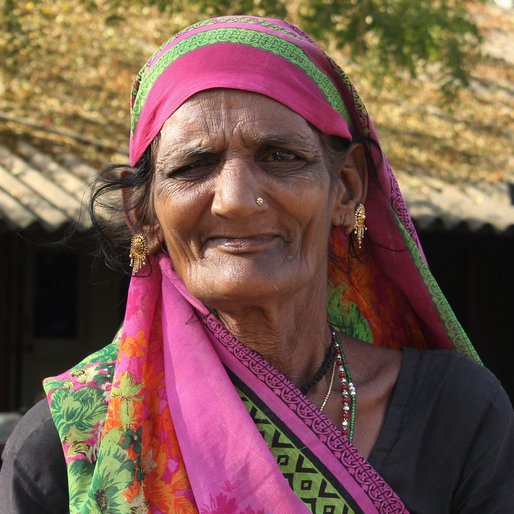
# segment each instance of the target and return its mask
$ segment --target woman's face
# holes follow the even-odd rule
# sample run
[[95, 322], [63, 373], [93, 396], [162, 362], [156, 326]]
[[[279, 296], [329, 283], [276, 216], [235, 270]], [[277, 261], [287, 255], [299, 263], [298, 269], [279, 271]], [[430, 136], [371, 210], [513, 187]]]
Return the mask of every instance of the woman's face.
[[[153, 199], [161, 239], [165, 244], [177, 272], [191, 293], [209, 305], [219, 308], [231, 303], [242, 305], [282, 296], [289, 298], [299, 289], [327, 282], [327, 248], [331, 225], [339, 222], [338, 200], [344, 188], [341, 179], [328, 168], [328, 159], [319, 136], [303, 118], [278, 102], [261, 95], [242, 91], [217, 89], [200, 93], [187, 100], [164, 124], [157, 147]], [[258, 205], [256, 198], [262, 198], [262, 205]]]

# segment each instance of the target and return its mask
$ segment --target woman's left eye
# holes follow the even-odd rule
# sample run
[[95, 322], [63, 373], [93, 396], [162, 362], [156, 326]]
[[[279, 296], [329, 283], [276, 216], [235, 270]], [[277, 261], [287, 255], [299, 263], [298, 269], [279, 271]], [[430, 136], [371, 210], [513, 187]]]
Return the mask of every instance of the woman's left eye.
[[290, 176], [304, 170], [305, 166], [310, 162], [303, 154], [292, 150], [281, 148], [272, 147], [263, 152], [261, 156], [261, 166], [267, 173], [278, 176]]
[[271, 161], [290, 161], [298, 159], [297, 155], [290, 151], [284, 150], [275, 150], [271, 152], [269, 156]]

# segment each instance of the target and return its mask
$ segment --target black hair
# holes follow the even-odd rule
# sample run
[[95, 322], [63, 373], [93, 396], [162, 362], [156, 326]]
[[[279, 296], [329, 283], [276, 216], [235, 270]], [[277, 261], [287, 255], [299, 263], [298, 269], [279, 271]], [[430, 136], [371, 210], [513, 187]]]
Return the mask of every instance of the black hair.
[[[132, 233], [126, 221], [133, 211], [137, 211], [133, 219], [139, 219], [141, 223], [133, 228], [138, 229], [152, 222], [153, 216], [150, 191], [154, 176], [155, 160], [155, 154], [159, 139], [159, 134], [147, 148], [135, 166], [116, 164], [109, 165], [98, 174], [90, 186], [89, 213], [93, 229], [98, 239], [97, 256], [103, 259], [109, 268], [129, 275], [128, 256]], [[122, 199], [123, 191], [130, 190], [130, 201]]]

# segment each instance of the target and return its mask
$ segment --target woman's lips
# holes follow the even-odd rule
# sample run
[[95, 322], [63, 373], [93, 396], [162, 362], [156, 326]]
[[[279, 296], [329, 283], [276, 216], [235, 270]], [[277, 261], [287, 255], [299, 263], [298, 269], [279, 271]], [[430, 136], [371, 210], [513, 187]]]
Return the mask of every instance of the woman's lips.
[[205, 250], [214, 249], [214, 248], [233, 253], [249, 253], [264, 250], [276, 243], [280, 238], [279, 236], [263, 234], [264, 235], [259, 235], [235, 237], [229, 237], [225, 236], [213, 237], [208, 238], [204, 246]]

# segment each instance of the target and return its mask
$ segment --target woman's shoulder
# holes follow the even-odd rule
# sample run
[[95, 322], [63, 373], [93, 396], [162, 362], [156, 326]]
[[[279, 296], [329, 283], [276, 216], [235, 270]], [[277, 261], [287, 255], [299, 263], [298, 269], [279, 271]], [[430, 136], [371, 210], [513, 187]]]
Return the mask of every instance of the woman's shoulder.
[[63, 452], [55, 426], [51, 416], [47, 400], [43, 399], [28, 411], [20, 420], [7, 442], [2, 455], [2, 467], [0, 473], [0, 495], [9, 506], [9, 512], [36, 512], [30, 508], [36, 508], [38, 512], [60, 512], [53, 508], [57, 505], [66, 505], [67, 499], [67, 490], [66, 467]]
[[50, 412], [48, 403], [46, 397], [37, 403], [20, 419], [6, 445], [7, 450], [19, 456], [29, 447], [37, 451], [37, 445], [46, 434], [52, 435], [56, 436], [55, 427]]
[[418, 393], [430, 395], [432, 397], [444, 397], [448, 403], [454, 400], [464, 401], [466, 404], [473, 403], [475, 411], [479, 404], [487, 405], [497, 394], [506, 395], [499, 381], [492, 372], [483, 365], [466, 356], [453, 351], [445, 350], [427, 350], [421, 351], [408, 348], [404, 348], [400, 376], [412, 382], [413, 387]]
[[83, 389], [90, 389], [93, 387], [100, 387], [112, 382], [118, 352], [120, 332], [118, 332], [117, 336], [110, 344], [88, 356], [70, 369], [56, 376], [50, 377], [43, 380], [43, 387], [48, 397], [51, 398], [50, 403], [53, 406], [54, 395], [59, 391], [67, 396], [73, 395], [77, 391]]
[[[417, 429], [424, 424], [431, 427], [431, 432], [442, 440], [453, 441], [452, 451], [456, 451], [459, 446], [464, 456], [471, 447], [482, 446], [484, 442], [483, 434], [487, 433], [498, 445], [502, 441], [509, 447], [512, 455], [514, 434], [514, 413], [511, 402], [500, 382], [485, 366], [455, 352], [442, 350], [430, 351], [418, 351], [410, 349], [404, 349], [401, 369], [397, 385], [396, 405], [401, 407], [404, 414], [404, 422]], [[492, 446], [491, 440], [486, 446]]]
[[406, 348], [402, 352], [402, 364], [383, 430], [371, 456], [372, 463], [387, 481], [397, 485], [396, 490], [413, 512], [444, 512], [451, 503], [455, 512], [514, 512], [514, 476], [512, 463], [514, 458], [514, 415], [510, 401], [497, 378], [484, 366], [452, 351], [434, 350], [420, 351]]

